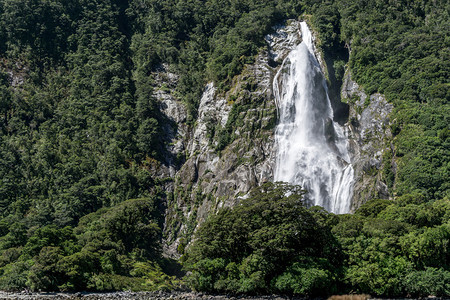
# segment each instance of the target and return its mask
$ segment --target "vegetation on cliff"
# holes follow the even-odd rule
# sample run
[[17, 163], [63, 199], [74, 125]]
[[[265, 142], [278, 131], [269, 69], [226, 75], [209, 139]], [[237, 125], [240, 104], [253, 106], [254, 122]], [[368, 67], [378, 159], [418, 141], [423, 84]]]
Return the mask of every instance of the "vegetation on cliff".
[[[154, 287], [142, 283], [146, 279], [159, 281], [162, 263], [160, 246], [162, 219], [153, 215], [135, 217], [137, 228], [150, 228], [152, 237], [148, 244], [129, 244], [128, 239], [139, 239], [137, 231], [131, 230], [128, 236], [114, 237], [109, 230], [92, 231], [105, 227], [104, 219], [128, 205], [134, 210], [143, 203], [127, 200], [139, 198], [160, 210], [165, 196], [160, 187], [162, 179], [156, 178], [153, 170], [166, 162], [162, 126], [167, 122], [159, 111], [153, 92], [151, 73], [162, 63], [168, 63], [180, 77], [175, 94], [188, 107], [191, 125], [195, 120], [197, 107], [206, 81], [215, 80], [224, 89], [263, 43], [263, 35], [279, 20], [301, 14], [292, 1], [176, 1], [134, 0], [127, 1], [1, 0], [0, 5], [0, 174], [0, 200], [1, 238], [0, 289], [7, 289], [65, 290], [82, 289], [105, 290], [126, 288], [145, 289]], [[148, 254], [150, 247], [159, 249]], [[67, 238], [53, 240], [60, 235]]]
[[331, 227], [338, 219], [319, 207], [306, 208], [303, 202], [303, 192], [300, 187], [279, 183], [267, 183], [255, 189], [233, 209], [225, 208], [209, 218], [197, 232], [195, 241], [184, 258], [184, 263], [193, 274], [188, 278], [194, 289], [227, 293], [271, 293], [275, 292], [318, 295], [327, 287], [330, 293], [338, 291], [334, 286], [335, 276], [340, 268], [343, 257], [342, 249], [331, 233]]
[[443, 296], [450, 294], [450, 250], [448, 246], [450, 239], [450, 199], [426, 202], [410, 197], [400, 197], [394, 202], [387, 200], [372, 200], [365, 204], [353, 215], [336, 215], [328, 213], [319, 207], [306, 208], [303, 203], [302, 191], [297, 187], [268, 183], [254, 190], [233, 209], [225, 208], [209, 218], [197, 232], [195, 241], [183, 259], [187, 269], [192, 272], [188, 279], [192, 287], [201, 291], [225, 293], [244, 293], [261, 294], [276, 293], [304, 295], [309, 297], [329, 295], [339, 293], [369, 293], [373, 295], [393, 297], [408, 295], [415, 297], [432, 295]]
[[[354, 216], [333, 216], [319, 209], [302, 207], [300, 196], [281, 197], [279, 191], [288, 187], [273, 186], [252, 193], [252, 197], [236, 208], [222, 210], [199, 230], [197, 241], [186, 255], [186, 267], [193, 271], [192, 283], [195, 288], [206, 290], [262, 293], [271, 291], [317, 295], [325, 283], [335, 291], [357, 291], [388, 295], [448, 294], [449, 268], [449, 119], [449, 74], [448, 3], [439, 1], [291, 0], [254, 1], [86, 0], [0, 0], [0, 289], [69, 290], [99, 290], [171, 288], [179, 283], [162, 272], [169, 272], [169, 262], [161, 257], [162, 200], [161, 181], [153, 174], [154, 167], [166, 163], [163, 133], [164, 118], [153, 95], [151, 72], [161, 63], [167, 63], [181, 77], [174, 94], [187, 105], [190, 125], [195, 123], [197, 108], [205, 83], [212, 80], [224, 91], [264, 44], [263, 36], [277, 23], [309, 13], [324, 52], [335, 53], [334, 75], [339, 83], [346, 62], [345, 45], [351, 50], [349, 64], [355, 79], [369, 92], [381, 92], [394, 104], [392, 153], [386, 155], [383, 175], [397, 199], [393, 202], [374, 201], [361, 208]], [[225, 240], [216, 240], [216, 235], [225, 235]], [[220, 226], [238, 234], [232, 236]]]
[[[449, 86], [450, 56], [450, 46], [448, 25], [450, 6], [449, 2], [429, 1], [366, 1], [362, 0], [346, 1], [312, 1], [313, 23], [320, 32], [322, 48], [326, 51], [339, 53], [338, 49], [345, 45], [350, 52], [349, 67], [356, 81], [363, 86], [368, 94], [378, 92], [384, 94], [389, 102], [394, 103], [394, 112], [391, 116], [392, 123], [391, 130], [395, 136], [392, 145], [392, 152], [386, 156], [383, 176], [393, 195], [400, 196], [412, 193], [421, 193], [426, 200], [438, 199], [449, 195], [449, 169], [450, 91]], [[335, 62], [338, 79], [344, 73], [338, 56]]]

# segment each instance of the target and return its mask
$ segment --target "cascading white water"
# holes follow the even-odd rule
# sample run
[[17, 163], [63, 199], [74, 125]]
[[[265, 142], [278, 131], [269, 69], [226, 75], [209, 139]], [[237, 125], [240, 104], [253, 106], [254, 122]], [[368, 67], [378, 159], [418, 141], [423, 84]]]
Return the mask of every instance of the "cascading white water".
[[327, 92], [326, 83], [313, 50], [312, 36], [305, 22], [301, 22], [301, 30], [303, 42], [290, 52], [284, 61], [274, 80], [274, 91], [279, 114], [279, 123], [276, 128], [275, 137], [278, 151], [276, 161], [274, 180], [300, 185], [308, 191], [306, 197], [308, 202], [313, 205], [319, 205], [331, 212], [340, 214], [349, 212], [351, 201], [354, 173], [348, 151], [348, 141], [344, 130], [338, 123], [333, 121], [333, 112]]

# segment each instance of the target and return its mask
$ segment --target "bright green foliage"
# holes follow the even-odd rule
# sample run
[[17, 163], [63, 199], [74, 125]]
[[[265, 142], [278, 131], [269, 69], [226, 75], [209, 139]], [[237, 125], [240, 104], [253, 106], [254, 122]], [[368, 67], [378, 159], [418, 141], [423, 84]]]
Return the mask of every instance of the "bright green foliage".
[[[180, 77], [172, 94], [184, 102], [189, 112], [188, 124], [195, 124], [197, 108], [206, 82], [212, 80], [221, 91], [227, 90], [233, 79], [265, 44], [262, 37], [275, 24], [304, 14], [318, 34], [318, 43], [327, 58], [330, 92], [338, 95], [346, 61], [354, 78], [368, 93], [382, 92], [394, 106], [390, 128], [394, 136], [392, 152], [383, 154], [384, 165], [381, 174], [396, 198], [393, 203], [377, 200], [367, 203], [354, 215], [336, 217], [316, 208], [306, 209], [301, 203], [301, 193], [286, 195], [287, 186], [265, 186], [266, 190], [257, 190], [236, 209], [223, 209], [200, 229], [195, 244], [187, 248], [186, 267], [193, 271], [192, 282], [197, 289], [210, 291], [259, 293], [278, 292], [306, 295], [355, 291], [387, 296], [449, 294], [449, 157], [449, 51], [448, 27], [449, 1], [283, 0], [128, 0], [124, 1], [88, 0], [0, 0], [0, 290], [19, 290], [25, 288], [48, 290], [100, 290], [169, 288], [178, 282], [164, 273], [165, 265], [160, 256], [161, 219], [156, 210], [162, 198], [160, 183], [151, 171], [166, 160], [162, 126], [168, 122], [160, 114], [153, 90], [152, 72], [163, 62]], [[217, 150], [223, 150], [234, 138], [240, 112], [253, 108], [261, 100], [248, 98], [232, 108], [227, 124], [219, 133]]]
[[276, 184], [267, 184], [251, 192], [250, 196], [233, 209], [225, 208], [209, 218], [198, 231], [194, 243], [187, 251], [184, 261], [185, 266], [192, 274], [189, 279], [191, 286], [200, 291], [236, 293], [281, 293], [308, 296], [355, 292], [388, 297], [442, 295], [449, 295], [449, 250], [450, 240], [448, 218], [448, 199], [417, 205], [374, 200], [369, 202], [353, 215], [335, 216], [315, 207], [308, 209], [302, 205], [301, 194], [285, 193], [289, 186]]
[[[450, 239], [447, 215], [450, 202], [447, 198], [431, 203], [418, 204], [391, 203], [375, 215], [371, 214], [365, 216], [368, 207], [379, 207], [380, 201], [374, 200], [366, 204], [352, 216], [339, 216], [340, 222], [331, 230], [337, 238], [348, 255], [348, 259], [345, 264], [346, 272], [344, 283], [351, 287], [356, 292], [396, 297], [407, 294], [414, 295], [448, 295], [449, 247]], [[436, 286], [432, 281], [436, 279]]]
[[102, 247], [102, 245], [111, 245], [115, 244], [115, 248], [126, 253], [139, 249], [140, 255], [149, 256], [156, 255], [159, 250], [158, 245], [158, 235], [160, 229], [158, 223], [158, 214], [151, 199], [138, 199], [136, 200], [129, 200], [107, 210], [103, 209], [91, 215], [87, 215], [81, 219], [77, 230], [82, 232], [80, 238], [85, 247], [91, 245], [94, 247]]
[[[328, 75], [331, 83], [339, 87], [343, 61], [348, 59], [341, 54], [345, 46], [350, 52], [348, 64], [354, 80], [364, 87], [368, 94], [379, 92], [385, 95], [388, 101], [394, 104], [394, 112], [390, 117], [395, 149], [392, 153], [385, 153], [384, 178], [394, 194], [399, 196], [415, 192], [423, 194], [427, 201], [444, 197], [449, 193], [449, 170], [450, 150], [448, 137], [450, 108], [450, 90], [448, 80], [450, 70], [448, 28], [450, 5], [448, 1], [411, 1], [397, 0], [393, 1], [335, 0], [330, 1], [306, 0], [307, 11], [312, 14], [311, 23], [319, 33], [318, 44], [331, 60], [328, 64]], [[392, 171], [391, 160], [392, 156], [396, 162], [396, 175]]]
[[[335, 218], [319, 208], [308, 209], [304, 206], [302, 197], [303, 192], [299, 187], [278, 183], [267, 183], [251, 192], [249, 198], [241, 200], [240, 204], [233, 209], [225, 208], [209, 218], [197, 232], [196, 239], [185, 258], [186, 268], [192, 272], [190, 280], [194, 288], [200, 290], [222, 292], [265, 293], [277, 292], [311, 295], [322, 294], [324, 285], [332, 290], [341, 257], [340, 250], [329, 229]], [[296, 281], [300, 278], [301, 282]]]
[[439, 269], [427, 267], [424, 271], [416, 271], [411, 273], [407, 275], [405, 279], [406, 283], [405, 284], [407, 288], [411, 295], [418, 296], [422, 297], [430, 295], [443, 296], [448, 296], [450, 293], [450, 272], [442, 268]]
[[357, 214], [362, 215], [365, 217], [377, 217], [379, 213], [385, 209], [385, 208], [391, 204], [391, 201], [382, 199], [376, 199], [368, 202], [364, 204], [358, 209]]
[[[335, 279], [335, 275], [333, 270], [329, 270], [330, 268], [328, 261], [325, 259], [316, 259], [317, 262], [310, 258], [302, 262], [296, 262], [287, 268], [285, 272], [273, 280], [276, 289], [284, 293], [306, 295], [321, 295], [333, 292], [331, 284]], [[324, 264], [321, 267], [320, 263]]]
[[0, 266], [0, 289], [15, 290], [27, 287], [36, 290], [121, 290], [125, 289], [140, 290], [150, 290], [162, 288], [172, 288], [174, 284], [178, 284], [175, 278], [164, 273], [160, 265], [165, 265], [160, 255], [159, 233], [160, 234], [159, 215], [152, 200], [147, 198], [126, 201], [117, 206], [107, 209], [101, 209], [96, 212], [82, 217], [77, 228], [67, 227], [60, 229], [54, 225], [50, 225], [35, 229], [28, 230], [28, 236], [18, 248], [12, 248], [8, 241], [7, 234], [0, 243], [3, 249]]

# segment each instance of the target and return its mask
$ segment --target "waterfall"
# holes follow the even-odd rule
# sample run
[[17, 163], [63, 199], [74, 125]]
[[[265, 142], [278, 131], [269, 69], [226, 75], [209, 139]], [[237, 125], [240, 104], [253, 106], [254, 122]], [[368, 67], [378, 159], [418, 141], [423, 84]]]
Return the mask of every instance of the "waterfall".
[[318, 62], [314, 54], [312, 36], [305, 22], [301, 22], [302, 43], [289, 53], [275, 77], [273, 85], [279, 116], [279, 123], [276, 128], [275, 137], [277, 150], [274, 180], [297, 184], [307, 190], [306, 200], [311, 205], [319, 205], [331, 212], [340, 214], [349, 212], [351, 201], [354, 172], [348, 151], [348, 142], [344, 128], [337, 123], [333, 121], [333, 112], [327, 90], [326, 83]]

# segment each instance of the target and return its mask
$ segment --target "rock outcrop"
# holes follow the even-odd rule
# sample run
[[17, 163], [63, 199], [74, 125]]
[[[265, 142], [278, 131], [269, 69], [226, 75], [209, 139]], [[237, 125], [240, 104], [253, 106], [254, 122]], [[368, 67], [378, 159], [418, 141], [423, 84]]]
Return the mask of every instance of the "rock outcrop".
[[[333, 86], [337, 81], [328, 81], [330, 92], [335, 90], [337, 95], [330, 95], [334, 112], [335, 121], [342, 122], [342, 117], [345, 117], [345, 126], [347, 130], [350, 143], [351, 161], [355, 171], [355, 179], [352, 199], [351, 212], [353, 212], [368, 200], [376, 198], [383, 199], [389, 199], [391, 195], [382, 173], [383, 164], [396, 164], [392, 161], [383, 161], [383, 155], [391, 151], [392, 134], [390, 131], [390, 121], [389, 116], [393, 109], [393, 105], [388, 103], [383, 95], [378, 93], [368, 96], [360, 86], [352, 79], [350, 70], [347, 70], [342, 81], [342, 87]], [[327, 76], [331, 71], [334, 72], [333, 66], [327, 64], [325, 60], [327, 59], [320, 50], [314, 47], [315, 54], [320, 64], [323, 73]], [[315, 36], [313, 35], [314, 42], [316, 42]]]
[[163, 167], [160, 171], [159, 175], [169, 176], [171, 177], [175, 176], [179, 162], [177, 158], [184, 153], [186, 146], [186, 141], [189, 136], [189, 129], [186, 124], [187, 118], [187, 110], [182, 102], [174, 96], [173, 92], [178, 84], [179, 76], [169, 70], [169, 66], [165, 64], [161, 64], [153, 74], [154, 86], [153, 96], [158, 100], [159, 108], [161, 114], [165, 119], [162, 123], [162, 129], [164, 133], [163, 137], [165, 144], [165, 150], [167, 151], [165, 155], [165, 168]]
[[389, 162], [383, 162], [383, 153], [390, 151], [392, 136], [389, 124], [390, 120], [389, 115], [393, 109], [393, 105], [388, 103], [383, 95], [377, 93], [372, 95], [368, 96], [358, 84], [352, 80], [351, 74], [348, 70], [345, 75], [342, 87], [341, 94], [342, 99], [348, 102], [350, 109], [348, 127], [350, 131], [352, 161], [355, 171], [355, 175], [356, 181], [354, 187], [351, 211], [353, 211], [369, 200], [374, 198], [389, 199], [390, 195], [388, 188], [382, 176], [382, 172], [383, 163], [391, 163]]
[[[272, 179], [276, 151], [274, 141], [274, 131], [277, 119], [277, 110], [273, 94], [273, 79], [289, 52], [301, 42], [300, 22], [291, 20], [284, 26], [276, 26], [272, 34], [266, 36], [267, 48], [260, 51], [253, 64], [246, 66], [242, 73], [234, 78], [231, 87], [228, 91], [221, 91], [211, 82], [206, 85], [198, 109], [198, 116], [194, 126], [186, 125], [187, 115], [185, 107], [171, 92], [176, 86], [178, 78], [164, 64], [154, 75], [156, 84], [155, 95], [160, 104], [160, 110], [169, 122], [164, 128], [167, 139], [166, 143], [169, 156], [165, 166], [160, 166], [159, 176], [172, 179], [165, 182], [167, 197], [164, 232], [165, 236], [165, 254], [172, 257], [179, 257], [195, 230], [207, 217], [221, 207], [236, 205], [252, 188]], [[352, 211], [371, 198], [389, 198], [389, 192], [381, 174], [383, 152], [388, 150], [391, 137], [388, 124], [392, 105], [388, 104], [382, 95], [376, 94], [369, 96], [351, 79], [350, 72], [346, 72], [340, 97], [350, 106], [348, 119], [346, 125], [349, 135], [356, 180], [354, 188]], [[325, 73], [326, 65], [321, 51], [314, 49]]]
[[176, 105], [177, 101], [163, 92], [156, 95], [161, 103], [161, 111], [178, 124], [166, 130], [174, 140], [169, 145], [180, 145], [170, 151], [185, 151], [187, 161], [175, 172], [173, 185], [166, 187], [169, 193], [165, 223], [166, 245], [166, 254], [175, 257], [179, 255], [176, 248], [188, 240], [198, 224], [202, 223], [207, 216], [221, 207], [234, 205], [254, 187], [273, 179], [273, 170], [275, 154], [274, 143], [274, 131], [277, 116], [272, 89], [273, 78], [284, 57], [301, 41], [299, 30], [300, 22], [290, 21], [287, 26], [277, 26], [274, 33], [266, 37], [268, 47], [260, 51], [253, 64], [246, 66], [242, 73], [234, 78], [229, 91], [219, 91], [212, 82], [206, 85], [198, 110], [198, 117], [193, 128], [186, 130], [184, 119], [176, 116], [185, 116]]

